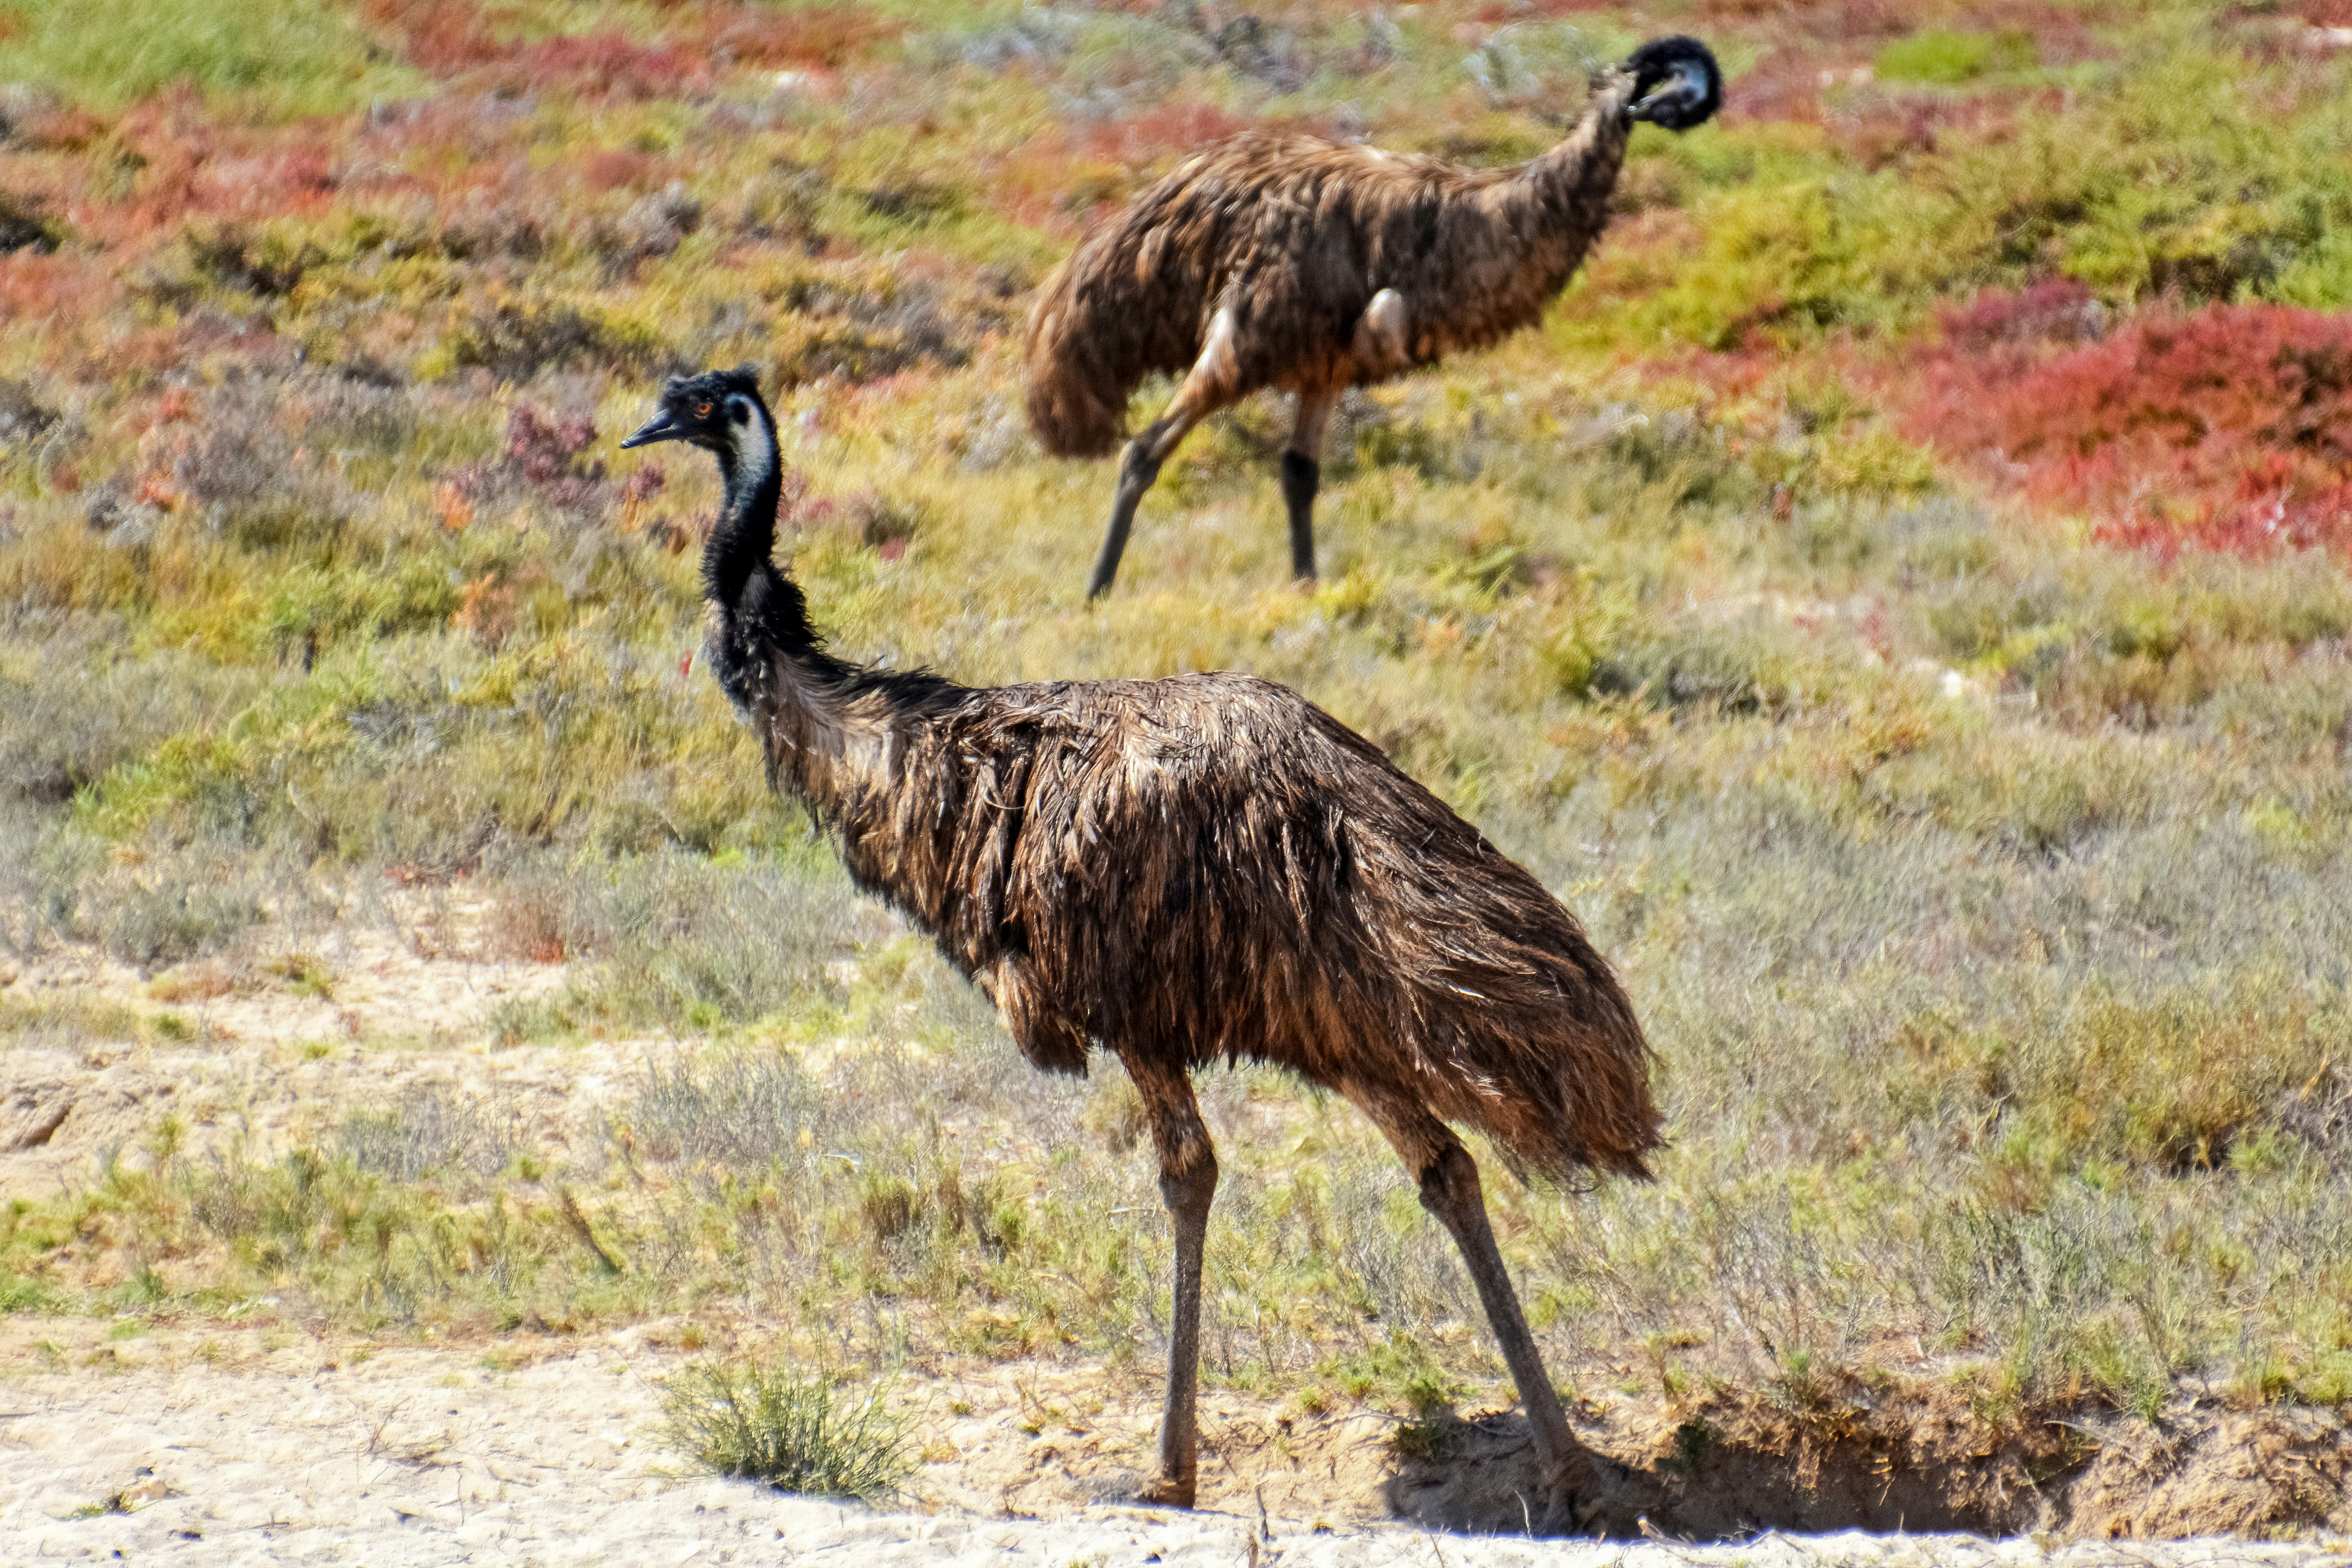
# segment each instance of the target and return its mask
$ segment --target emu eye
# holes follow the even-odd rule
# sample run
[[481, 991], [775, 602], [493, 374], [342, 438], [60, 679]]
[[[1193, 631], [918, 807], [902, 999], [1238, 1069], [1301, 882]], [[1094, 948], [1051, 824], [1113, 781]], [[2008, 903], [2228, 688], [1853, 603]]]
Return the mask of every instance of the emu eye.
[[698, 403], [695, 407], [694, 413], [698, 418], [709, 418], [713, 411], [714, 405], [712, 402], [706, 400]]

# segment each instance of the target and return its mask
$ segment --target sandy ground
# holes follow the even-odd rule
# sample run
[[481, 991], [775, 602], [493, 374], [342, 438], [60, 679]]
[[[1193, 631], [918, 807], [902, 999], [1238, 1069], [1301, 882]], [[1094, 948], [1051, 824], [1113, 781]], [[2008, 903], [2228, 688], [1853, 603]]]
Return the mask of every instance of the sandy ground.
[[[499, 1003], [546, 997], [567, 983], [569, 966], [502, 957], [488, 939], [489, 910], [477, 900], [414, 899], [401, 926], [340, 929], [311, 949], [260, 962], [207, 961], [150, 976], [87, 951], [61, 951], [37, 963], [0, 966], [0, 998], [32, 1012], [99, 1008], [144, 1020], [143, 1041], [104, 1039], [67, 1023], [0, 1051], [0, 1194], [52, 1192], [101, 1158], [140, 1158], [140, 1144], [168, 1114], [183, 1126], [184, 1152], [198, 1156], [236, 1146], [262, 1160], [322, 1136], [353, 1106], [387, 1107], [411, 1089], [440, 1083], [490, 1100], [519, 1119], [518, 1131], [535, 1146], [567, 1152], [582, 1110], [611, 1097], [625, 1074], [644, 1062], [644, 1047], [611, 1044], [502, 1047], [486, 1023]], [[308, 989], [278, 972], [312, 962], [330, 984]]]
[[[264, 1309], [230, 1321], [0, 1317], [0, 1568], [37, 1562], [675, 1563], [698, 1562], [1389, 1563], [1813, 1564], [1823, 1563], [2352, 1563], [2331, 1536], [2263, 1546], [2222, 1540], [2052, 1546], [1928, 1534], [1745, 1535], [1737, 1545], [1688, 1546], [1649, 1528], [1649, 1518], [1713, 1536], [1773, 1519], [1790, 1525], [1979, 1521], [2021, 1484], [2018, 1458], [1943, 1454], [1926, 1420], [1895, 1414], [1834, 1453], [1813, 1454], [1729, 1422], [1722, 1458], [1702, 1477], [1674, 1474], [1675, 1415], [1631, 1408], [1580, 1409], [1585, 1438], [1631, 1468], [1616, 1501], [1616, 1542], [1538, 1542], [1475, 1533], [1527, 1521], [1524, 1425], [1472, 1415], [1442, 1463], [1399, 1465], [1387, 1417], [1367, 1411], [1285, 1416], [1245, 1394], [1204, 1394], [1202, 1510], [1187, 1514], [1094, 1501], [1150, 1452], [1157, 1383], [1078, 1363], [926, 1364], [896, 1388], [925, 1460], [895, 1511], [872, 1512], [687, 1474], [656, 1434], [660, 1382], [713, 1325], [659, 1321], [594, 1334], [388, 1346], [337, 1340]], [[495, 1103], [521, 1142], [562, 1155], [600, 1143], [593, 1108], [617, 1099], [659, 1042], [502, 1046], [488, 1023], [499, 1004], [559, 989], [565, 968], [499, 956], [478, 908], [446, 900], [404, 930], [343, 932], [313, 954], [331, 984], [309, 987], [279, 960], [147, 976], [81, 953], [0, 971], [0, 1000], [46, 1020], [0, 1049], [0, 1203], [87, 1183], [109, 1158], [137, 1163], [160, 1121], [175, 1119], [184, 1152], [268, 1158], [331, 1132], [346, 1114], [437, 1083]], [[2064, 1516], [2087, 1533], [2173, 1536], [2305, 1518], [2351, 1525], [2352, 1426], [2329, 1412], [2206, 1417], [2163, 1438], [2115, 1442], [2075, 1482]], [[139, 1016], [138, 1039], [107, 1040], [71, 1022], [94, 1007]]]
[[[0, 1386], [0, 1563], [170, 1561], [176, 1563], [561, 1564], [730, 1563], [1101, 1564], [1122, 1563], [1502, 1565], [1541, 1563], [1629, 1568], [1843, 1563], [2116, 1563], [2149, 1568], [2199, 1561], [2307, 1566], [2352, 1563], [2341, 1542], [1994, 1543], [1959, 1535], [1766, 1535], [1733, 1544], [1549, 1542], [1441, 1532], [1393, 1523], [1315, 1521], [1244, 1506], [1184, 1512], [1102, 1505], [1072, 1507], [1047, 1520], [958, 1507], [952, 1463], [934, 1462], [911, 1486], [908, 1508], [882, 1511], [785, 1496], [751, 1485], [679, 1474], [656, 1436], [657, 1378], [674, 1361], [624, 1334], [508, 1371], [456, 1350], [386, 1349], [360, 1359], [297, 1332], [273, 1343], [103, 1342], [103, 1326], [17, 1321], [9, 1333]], [[985, 1427], [1001, 1414], [982, 1410], [968, 1419]]]

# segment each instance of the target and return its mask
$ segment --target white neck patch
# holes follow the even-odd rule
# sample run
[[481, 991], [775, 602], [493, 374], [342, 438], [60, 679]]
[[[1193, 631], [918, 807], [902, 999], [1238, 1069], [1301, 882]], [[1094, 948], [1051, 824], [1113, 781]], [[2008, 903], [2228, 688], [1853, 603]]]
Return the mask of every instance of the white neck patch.
[[728, 399], [729, 416], [751, 428], [729, 450], [730, 478], [738, 495], [749, 497], [766, 479], [777, 477], [778, 453], [775, 429], [765, 410], [754, 400], [738, 393]]

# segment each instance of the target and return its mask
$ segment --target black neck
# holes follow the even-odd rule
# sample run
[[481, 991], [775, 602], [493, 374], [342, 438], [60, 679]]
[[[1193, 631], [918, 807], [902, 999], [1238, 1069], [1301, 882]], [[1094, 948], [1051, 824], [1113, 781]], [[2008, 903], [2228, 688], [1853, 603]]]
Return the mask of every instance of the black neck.
[[764, 408], [755, 405], [750, 421], [735, 427], [736, 444], [718, 450], [724, 488], [722, 509], [705, 549], [704, 569], [706, 595], [723, 609], [734, 610], [754, 570], [771, 561], [782, 488], [782, 465], [772, 421]]
[[751, 683], [765, 652], [833, 664], [822, 652], [822, 640], [808, 619], [805, 600], [797, 585], [777, 570], [772, 559], [784, 476], [772, 421], [765, 407], [754, 401], [751, 419], [734, 427], [735, 444], [718, 451], [726, 497], [704, 552], [703, 570], [706, 595], [720, 614], [719, 634], [712, 647], [716, 674], [737, 704], [749, 706], [752, 697]]

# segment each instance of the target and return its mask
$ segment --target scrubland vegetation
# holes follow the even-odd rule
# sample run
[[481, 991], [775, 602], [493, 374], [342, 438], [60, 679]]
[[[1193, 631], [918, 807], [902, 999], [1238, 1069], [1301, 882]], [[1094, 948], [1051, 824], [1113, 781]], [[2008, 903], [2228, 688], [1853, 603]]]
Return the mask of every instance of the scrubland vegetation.
[[[698, 668], [698, 542], [717, 491], [705, 462], [614, 451], [665, 372], [749, 359], [771, 388], [803, 489], [793, 567], [844, 651], [979, 682], [1242, 667], [1292, 684], [1375, 740], [1559, 891], [1623, 971], [1656, 1046], [1672, 1141], [1654, 1185], [1489, 1193], [1554, 1370], [1589, 1393], [1746, 1390], [1813, 1410], [1905, 1377], [1960, 1388], [1990, 1421], [2064, 1404], [2152, 1419], [2182, 1397], [2341, 1404], [2352, 1389], [2352, 14], [2339, 5], [1569, 4], [689, 5], [236, 0], [112, 8], [0, 0], [0, 928], [20, 963], [80, 943], [144, 966], [156, 998], [206, 963], [267, 984], [331, 986], [314, 933], [384, 918], [385, 889], [462, 886], [492, 898], [509, 955], [572, 965], [567, 991], [485, 1019], [500, 1041], [646, 1041], [635, 1087], [582, 1111], [603, 1154], [558, 1163], [515, 1134], [496, 1100], [420, 1094], [289, 1153], [192, 1156], [169, 1121], [67, 1194], [13, 1195], [0, 1219], [0, 1302], [11, 1310], [229, 1315], [268, 1301], [383, 1333], [542, 1333], [650, 1314], [751, 1315], [829, 1368], [1062, 1354], [1147, 1373], [1160, 1353], [1169, 1249], [1137, 1104], [1119, 1076], [1040, 1080], [929, 951], [852, 892]], [[1326, 582], [1285, 585], [1273, 405], [1250, 405], [1197, 435], [1146, 504], [1118, 594], [1079, 603], [1111, 469], [1043, 459], [1019, 424], [1015, 351], [1027, 290], [1086, 226], [1209, 136], [1283, 122], [1489, 163], [1533, 153], [1575, 114], [1589, 64], [1668, 29], [1706, 36], [1733, 74], [1722, 121], [1683, 139], [1637, 132], [1615, 229], [1539, 333], [1349, 402], [1325, 477]], [[1227, 1171], [1211, 1240], [1206, 1375], [1302, 1403], [1437, 1404], [1499, 1385], [1468, 1285], [1383, 1145], [1349, 1109], [1255, 1070], [1204, 1080]], [[0, 1026], [17, 1041], [157, 1037], [181, 1014], [41, 1009], [0, 994]]]

